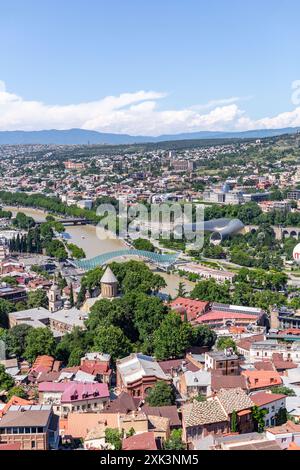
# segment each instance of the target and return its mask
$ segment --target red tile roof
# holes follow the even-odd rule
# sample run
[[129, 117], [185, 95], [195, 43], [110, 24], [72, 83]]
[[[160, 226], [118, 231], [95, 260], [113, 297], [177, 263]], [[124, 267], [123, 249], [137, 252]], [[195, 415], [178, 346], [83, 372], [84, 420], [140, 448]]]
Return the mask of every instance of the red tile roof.
[[186, 313], [188, 321], [191, 321], [195, 319], [206, 311], [210, 303], [205, 301], [194, 300], [187, 298], [180, 297], [170, 303], [171, 308], [178, 311], [183, 318], [185, 313]]
[[51, 356], [43, 355], [45, 356], [38, 356], [35, 361], [33, 365], [31, 370], [33, 371], [33, 370], [37, 372], [49, 372], [53, 370], [54, 364], [55, 364], [56, 371], [60, 363], [59, 363]]
[[108, 363], [94, 363], [94, 361], [88, 362], [90, 361], [86, 361], [80, 366], [80, 370], [84, 372], [88, 373], [92, 375], [97, 375], [97, 374], [101, 375], [105, 374], [106, 375], [110, 375], [111, 373]]
[[267, 429], [267, 431], [273, 434], [277, 435], [277, 434], [296, 433], [300, 433], [300, 425], [298, 424], [293, 423], [292, 421], [287, 421], [287, 423], [283, 424], [283, 425], [270, 428]]
[[213, 371], [211, 375], [211, 387], [213, 391], [217, 391], [223, 389], [231, 389], [240, 388], [244, 390], [248, 389], [247, 388], [247, 384], [246, 377], [242, 376], [243, 375], [235, 376], [225, 376], [218, 374], [214, 371]]
[[290, 360], [284, 360], [283, 358], [283, 354], [277, 353], [273, 353], [272, 359], [275, 367], [278, 371], [279, 370], [293, 369], [298, 367], [298, 365], [294, 363]]
[[237, 347], [241, 348], [242, 349], [247, 350], [249, 351], [252, 344], [256, 342], [263, 341], [264, 339], [264, 335], [254, 335], [250, 337], [242, 339], [242, 340], [237, 343]]
[[227, 319], [232, 320], [249, 320], [250, 322], [254, 322], [258, 321], [256, 316], [244, 313], [233, 312], [219, 311], [213, 310], [196, 319], [197, 323], [202, 323], [214, 321], [222, 321]]
[[271, 361], [258, 361], [254, 363], [254, 366], [256, 370], [265, 371], [275, 371], [274, 366]]
[[286, 398], [286, 396], [282, 394], [277, 394], [269, 393], [262, 391], [263, 392], [258, 392], [252, 395], [251, 396], [251, 400], [256, 404], [254, 405], [261, 406], [266, 405], [273, 402], [278, 400], [282, 400]]
[[127, 451], [132, 450], [142, 450], [151, 451], [158, 450], [157, 444], [156, 443], [155, 436], [153, 432], [146, 432], [144, 433], [135, 435], [127, 438], [123, 440], [123, 444], [122, 449]]
[[260, 371], [256, 370], [254, 371], [250, 370], [242, 371], [242, 375], [246, 376], [248, 387], [251, 390], [270, 387], [271, 386], [282, 385], [282, 380], [280, 376], [277, 371]]

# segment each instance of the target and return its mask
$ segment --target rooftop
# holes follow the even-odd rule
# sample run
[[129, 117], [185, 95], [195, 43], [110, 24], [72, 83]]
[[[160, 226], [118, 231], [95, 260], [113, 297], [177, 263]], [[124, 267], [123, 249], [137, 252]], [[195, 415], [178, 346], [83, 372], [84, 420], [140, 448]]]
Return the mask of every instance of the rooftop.
[[184, 405], [182, 409], [183, 417], [186, 426], [191, 426], [191, 427], [200, 425], [217, 423], [218, 422], [228, 422], [228, 416], [220, 403], [218, 399], [213, 399], [205, 402], [201, 402], [195, 401], [191, 404]]
[[152, 357], [137, 353], [138, 354], [133, 354], [121, 360], [117, 361], [117, 368], [122, 377], [124, 383], [129, 384], [134, 382], [144, 377], [150, 376], [154, 376], [159, 379], [164, 380], [168, 380], [171, 378], [166, 375], [162, 369], [157, 361]]
[[66, 382], [54, 383], [56, 382], [44, 382], [39, 384], [39, 392], [45, 393], [46, 392], [54, 392], [61, 393], [61, 403], [71, 402], [96, 398], [107, 398], [110, 396], [108, 386], [107, 384], [97, 383]]
[[145, 451], [158, 450], [157, 444], [156, 443], [155, 436], [154, 432], [145, 432], [147, 433], [138, 434], [127, 438], [123, 440], [123, 450], [143, 450]]
[[262, 370], [264, 371], [252, 370], [246, 370], [241, 373], [247, 378], [248, 387], [251, 389], [257, 389], [271, 386], [280, 385], [282, 384], [282, 380], [278, 372], [274, 371], [270, 371]]
[[83, 327], [84, 325], [84, 313], [77, 309], [77, 308], [74, 307], [70, 309], [63, 309], [58, 311], [51, 314], [51, 318], [52, 320], [72, 326], [76, 326]]
[[224, 311], [212, 310], [207, 313], [197, 318], [197, 322], [200, 323], [208, 322], [213, 321], [223, 321], [224, 319], [233, 320], [248, 320], [252, 322], [253, 322], [257, 321], [257, 317], [254, 315], [250, 313], [229, 311]]
[[217, 397], [222, 405], [226, 412], [226, 413], [230, 414], [234, 411], [238, 412], [244, 410], [253, 408], [253, 402], [245, 392], [245, 391], [240, 388], [235, 389], [229, 389], [231, 390], [222, 389], [217, 393]]
[[102, 283], [109, 284], [114, 284], [118, 283], [118, 281], [114, 274], [109, 266], [108, 266], [100, 282]]
[[213, 351], [206, 353], [206, 354], [216, 360], [222, 361], [233, 360], [238, 360], [239, 358], [236, 354], [228, 353], [229, 354], [219, 351]]
[[255, 405], [260, 406], [266, 405], [278, 400], [284, 400], [286, 399], [286, 395], [280, 394], [276, 394], [265, 392], [261, 391], [263, 392], [258, 392], [251, 395], [251, 399], [254, 403]]
[[0, 422], [0, 428], [15, 427], [24, 426], [28, 427], [32, 426], [37, 427], [46, 427], [49, 421], [49, 419], [52, 413], [52, 407], [45, 405], [26, 405], [22, 406], [18, 405], [16, 406], [12, 405], [5, 415], [2, 418]]

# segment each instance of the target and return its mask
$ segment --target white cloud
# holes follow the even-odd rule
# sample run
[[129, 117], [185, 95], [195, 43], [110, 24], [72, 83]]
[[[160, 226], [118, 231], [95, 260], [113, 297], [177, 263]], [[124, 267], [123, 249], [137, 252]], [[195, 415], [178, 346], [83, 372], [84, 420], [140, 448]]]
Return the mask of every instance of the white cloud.
[[181, 109], [171, 109], [163, 110], [158, 105], [167, 94], [154, 91], [140, 91], [133, 93], [125, 93], [118, 96], [109, 96], [97, 101], [67, 105], [48, 105], [42, 102], [25, 100], [21, 97], [8, 91], [4, 82], [0, 80], [0, 130], [28, 130], [81, 128], [106, 132], [125, 133], [136, 135], [152, 135], [209, 130], [244, 130], [256, 128], [274, 128], [295, 126], [300, 126], [300, 106], [289, 112], [282, 113], [274, 117], [267, 117], [256, 121], [247, 116], [237, 103], [248, 98], [231, 97], [227, 99], [211, 101], [205, 105], [188, 107]]
[[253, 98], [254, 97], [248, 96], [244, 96], [246, 97], [234, 97], [216, 100], [212, 100], [205, 104], [195, 105], [191, 106], [190, 109], [197, 111], [201, 111], [211, 109], [220, 106], [227, 105], [235, 103], [242, 101], [247, 101]]

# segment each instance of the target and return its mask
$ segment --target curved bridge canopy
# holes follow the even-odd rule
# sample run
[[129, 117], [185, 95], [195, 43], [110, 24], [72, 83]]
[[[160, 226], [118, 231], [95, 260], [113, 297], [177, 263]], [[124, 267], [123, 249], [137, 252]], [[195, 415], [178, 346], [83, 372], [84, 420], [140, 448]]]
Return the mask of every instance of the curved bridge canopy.
[[98, 256], [91, 259], [86, 259], [73, 261], [74, 265], [81, 269], [88, 270], [101, 266], [105, 265], [114, 259], [126, 256], [134, 256], [139, 257], [145, 259], [158, 266], [162, 268], [166, 269], [172, 266], [177, 260], [179, 254], [163, 255], [142, 250], [128, 249], [121, 250], [107, 253]]

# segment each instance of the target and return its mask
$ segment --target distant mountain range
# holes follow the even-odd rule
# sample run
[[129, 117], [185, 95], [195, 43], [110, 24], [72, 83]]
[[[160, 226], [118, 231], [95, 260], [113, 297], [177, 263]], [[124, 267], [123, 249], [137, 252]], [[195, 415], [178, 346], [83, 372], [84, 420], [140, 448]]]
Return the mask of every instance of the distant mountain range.
[[205, 131], [189, 133], [184, 133], [172, 135], [162, 135], [157, 137], [143, 136], [134, 136], [123, 134], [104, 133], [93, 131], [79, 129], [61, 130], [25, 131], [0, 131], [0, 145], [50, 144], [65, 145], [105, 144], [110, 145], [114, 145], [142, 143], [153, 143], [171, 141], [211, 139], [231, 139], [235, 138], [242, 139], [272, 137], [287, 134], [293, 134], [299, 132], [300, 128], [286, 128], [282, 129], [275, 129], [255, 130], [240, 132], [213, 132]]

